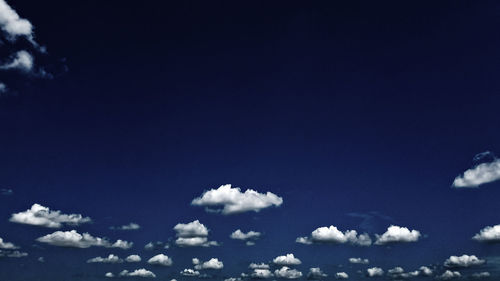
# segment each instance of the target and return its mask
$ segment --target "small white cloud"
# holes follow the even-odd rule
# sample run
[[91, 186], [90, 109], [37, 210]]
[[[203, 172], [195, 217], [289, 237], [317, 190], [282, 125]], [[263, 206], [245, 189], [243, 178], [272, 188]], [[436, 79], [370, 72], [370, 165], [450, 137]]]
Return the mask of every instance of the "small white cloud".
[[479, 233], [474, 235], [471, 239], [481, 242], [500, 242], [500, 225], [496, 225], [494, 226], [488, 226], [482, 229]]
[[268, 269], [271, 267], [267, 264], [263, 263], [256, 264], [258, 263], [251, 263], [249, 266], [250, 269]]
[[356, 258], [349, 258], [349, 262], [353, 264], [369, 264], [369, 260], [368, 259]]
[[478, 165], [470, 169], [466, 170], [463, 174], [456, 177], [453, 182], [452, 186], [458, 188], [476, 188], [480, 185], [496, 181], [500, 179], [500, 159], [494, 159], [492, 162], [484, 163]]
[[130, 255], [125, 258], [125, 261], [130, 263], [139, 262], [141, 261], [141, 257], [138, 255]]
[[323, 279], [321, 278], [327, 277], [327, 273], [326, 275], [319, 267], [314, 267], [316, 268], [310, 268], [307, 277], [309, 279], [316, 280]]
[[111, 272], [107, 272], [105, 275], [105, 277], [109, 278], [113, 278], [114, 276], [115, 275]]
[[[195, 269], [199, 270], [204, 269], [213, 269], [218, 270], [223, 268], [224, 266], [222, 261], [220, 261], [216, 258], [211, 258], [210, 260], [202, 263], [198, 260], [198, 264], [195, 265]], [[193, 264], [195, 262], [194, 258], [193, 260]]]
[[426, 276], [431, 276], [433, 273], [433, 269], [432, 271], [429, 267], [425, 266], [421, 266], [419, 269], [419, 270], [421, 274], [421, 275]]
[[18, 249], [19, 247], [10, 242], [8, 242], [4, 241], [1, 237], [0, 239], [0, 249]]
[[465, 255], [465, 254], [461, 256], [451, 256], [444, 262], [444, 266], [451, 268], [460, 267], [467, 267], [481, 265], [485, 263], [485, 260], [480, 259], [474, 255]]
[[110, 227], [111, 229], [122, 230], [137, 230], [141, 228], [139, 224], [132, 222], [131, 223], [124, 225], [116, 227]]
[[91, 222], [91, 219], [88, 217], [84, 217], [80, 214], [62, 214], [61, 211], [55, 211], [51, 210], [47, 207], [34, 203], [31, 208], [23, 212], [15, 213], [11, 215], [10, 221], [15, 223], [26, 224], [45, 227], [52, 228], [60, 228], [64, 224], [68, 225], [75, 226], [85, 223]]
[[382, 276], [384, 274], [384, 270], [381, 268], [377, 267], [367, 268], [367, 274], [369, 277], [373, 277]]
[[182, 223], [177, 224], [174, 228], [174, 232], [175, 230], [178, 237], [203, 237], [208, 236], [208, 228], [197, 220], [194, 221], [189, 223], [184, 224]]
[[109, 257], [97, 257], [87, 260], [87, 263], [121, 263], [124, 261], [117, 256], [112, 254], [111, 254], [107, 256]]
[[148, 263], [154, 265], [171, 266], [173, 263], [172, 259], [169, 257], [163, 254], [159, 254], [155, 256], [154, 256], [148, 260]]
[[252, 279], [253, 278], [262, 279], [267, 279], [273, 277], [273, 273], [268, 269], [265, 269], [255, 268], [251, 274]]
[[21, 252], [17, 250], [11, 251], [13, 250], [0, 250], [0, 257], [18, 258], [24, 257], [28, 256], [28, 253], [24, 252]]
[[461, 276], [460, 272], [456, 271], [454, 271], [446, 270], [442, 275], [438, 276], [438, 279], [444, 280], [448, 280], [458, 278], [462, 277]]
[[139, 269], [137, 269], [132, 272], [127, 271], [129, 270], [124, 270], [119, 274], [120, 276], [129, 277], [141, 277], [150, 278], [154, 278], [157, 276], [152, 272], [143, 268]]
[[200, 274], [200, 272], [198, 271], [196, 271], [192, 269], [185, 269], [181, 271], [180, 274], [184, 276], [199, 276]]
[[230, 184], [220, 186], [218, 189], [212, 189], [204, 192], [200, 197], [193, 199], [191, 204], [197, 206], [204, 206], [208, 208], [221, 206], [223, 209], [209, 209], [209, 210], [222, 213], [226, 215], [252, 211], [258, 212], [263, 209], [273, 206], [279, 207], [283, 203], [283, 199], [275, 194], [270, 192], [264, 194], [248, 188], [245, 192], [241, 192], [241, 188], [232, 188]]
[[7, 62], [1, 65], [0, 66], [0, 70], [8, 70], [12, 69], [19, 70], [24, 72], [28, 72], [32, 71], [34, 63], [34, 60], [32, 55], [28, 52], [24, 50], [22, 50], [17, 52], [11, 57], [10, 61]]
[[216, 246], [220, 245], [215, 241], [210, 241], [205, 237], [190, 237], [188, 238], [180, 237], [175, 240], [176, 245], [182, 247], [193, 247], [200, 246], [205, 247]]
[[376, 235], [377, 238], [375, 244], [378, 245], [384, 245], [388, 243], [405, 242], [414, 242], [418, 241], [421, 236], [420, 232], [416, 230], [409, 230], [408, 228], [399, 226], [391, 225], [386, 232], [381, 235]]
[[279, 256], [273, 259], [273, 263], [275, 264], [282, 265], [298, 265], [302, 263], [299, 259], [294, 256], [294, 254], [286, 254], [288, 255]]
[[0, 0], [0, 27], [3, 31], [8, 36], [9, 40], [15, 40], [18, 36], [23, 36], [30, 40], [34, 39], [33, 38], [33, 27], [31, 23], [26, 19], [21, 18], [14, 9], [11, 8], [4, 0]]
[[237, 229], [237, 230], [232, 233], [231, 232], [230, 238], [233, 239], [241, 240], [258, 239], [261, 235], [261, 233], [259, 232], [254, 231], [250, 231], [246, 233], [243, 232], [239, 229]]
[[296, 239], [297, 243], [307, 244], [318, 243], [325, 243], [340, 244], [349, 243], [354, 245], [363, 246], [367, 246], [371, 245], [372, 241], [368, 234], [364, 233], [358, 235], [357, 231], [353, 230], [348, 230], [344, 232], [341, 231], [335, 226], [332, 225], [328, 227], [320, 227], [316, 229], [311, 233], [311, 237], [300, 237]]
[[337, 272], [335, 275], [336, 279], [348, 279], [349, 277], [349, 275], [345, 272]]
[[477, 279], [489, 278], [492, 275], [488, 272], [481, 272], [477, 273], [473, 273], [471, 276], [472, 278]]
[[279, 278], [290, 279], [297, 279], [302, 277], [302, 272], [299, 271], [295, 269], [292, 269], [286, 266], [283, 266], [282, 268], [275, 270], [274, 275]]
[[74, 230], [70, 231], [57, 231], [55, 232], [36, 239], [39, 242], [57, 246], [67, 247], [86, 248], [93, 246], [103, 247], [110, 248], [118, 248], [127, 249], [131, 247], [133, 244], [126, 241], [119, 240], [113, 244], [108, 240], [104, 238], [95, 237], [87, 233], [80, 234]]

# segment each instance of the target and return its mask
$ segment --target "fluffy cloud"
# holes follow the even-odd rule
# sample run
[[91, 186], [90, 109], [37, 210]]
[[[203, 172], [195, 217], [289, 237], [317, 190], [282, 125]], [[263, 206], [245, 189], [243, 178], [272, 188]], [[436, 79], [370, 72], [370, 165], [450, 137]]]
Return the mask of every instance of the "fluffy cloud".
[[421, 236], [420, 232], [416, 230], [409, 230], [408, 228], [391, 225], [386, 232], [381, 235], [376, 235], [376, 240], [375, 245], [384, 245], [388, 243], [405, 242], [414, 242], [418, 241]]
[[155, 256], [154, 256], [148, 260], [148, 263], [154, 265], [171, 266], [173, 262], [171, 258], [163, 254], [159, 254]]
[[286, 266], [283, 266], [282, 268], [275, 270], [274, 275], [279, 278], [290, 279], [297, 279], [302, 277], [302, 272], [299, 271], [295, 269], [292, 269]]
[[246, 233], [243, 232], [239, 229], [237, 229], [237, 230], [232, 233], [231, 232], [230, 238], [233, 239], [241, 240], [258, 239], [261, 235], [261, 233], [259, 232], [254, 231], [250, 231]]
[[199, 270], [204, 269], [214, 269], [218, 270], [223, 268], [224, 266], [222, 261], [220, 261], [216, 258], [212, 258], [208, 261], [201, 263], [197, 258], [193, 259], [193, 264], [195, 264], [195, 269]]
[[0, 239], [0, 249], [16, 249], [20, 248], [16, 246], [12, 243], [4, 241], [1, 237]]
[[383, 269], [378, 267], [367, 268], [367, 275], [370, 277], [382, 276], [384, 273]]
[[114, 276], [115, 275], [111, 272], [107, 272], [105, 275], [105, 277], [109, 278], [113, 278]]
[[150, 278], [154, 278], [157, 276], [152, 272], [143, 268], [140, 269], [137, 269], [132, 272], [127, 271], [129, 270], [124, 270], [118, 275], [125, 277], [141, 277]]
[[442, 275], [438, 276], [438, 279], [444, 280], [448, 280], [458, 278], [462, 277], [461, 276], [460, 272], [454, 271], [446, 270]]
[[349, 258], [349, 262], [353, 264], [368, 264], [369, 262], [369, 260], [368, 259], [356, 258]]
[[121, 263], [124, 261], [117, 256], [112, 254], [111, 254], [107, 256], [109, 257], [97, 257], [87, 260], [87, 263]]
[[176, 231], [176, 236], [178, 237], [175, 242], [175, 244], [182, 247], [199, 246], [207, 247], [212, 246], [216, 246], [219, 244], [215, 241], [208, 241], [207, 237], [209, 232], [208, 228], [197, 220], [186, 224], [180, 223], [175, 226], [173, 231]]
[[268, 269], [271, 267], [268, 264], [262, 263], [259, 264], [255, 263], [251, 263], [249, 266], [250, 269]]
[[456, 177], [452, 185], [457, 188], [475, 188], [483, 184], [489, 183], [495, 181], [500, 180], [500, 159], [494, 159], [492, 162], [480, 164], [470, 169], [466, 170], [463, 174]]
[[388, 274], [392, 279], [396, 279], [398, 280], [403, 279], [407, 279], [412, 277], [423, 276], [428, 276], [432, 275], [432, 271], [428, 268], [426, 267], [422, 267], [418, 270], [413, 271], [409, 272], [405, 272], [403, 268], [401, 267], [395, 267], [395, 268], [388, 270]]
[[11, 215], [10, 221], [15, 223], [26, 224], [45, 227], [52, 228], [60, 228], [64, 224], [75, 226], [85, 223], [91, 222], [91, 219], [88, 217], [84, 217], [80, 214], [62, 214], [61, 211], [55, 211], [51, 210], [47, 207], [34, 203], [31, 208], [23, 212], [15, 213]]
[[419, 270], [421, 274], [421, 275], [426, 276], [431, 276], [433, 273], [433, 269], [432, 271], [429, 267], [423, 266], [422, 265], [419, 269]]
[[451, 268], [462, 267], [467, 267], [481, 265], [485, 263], [485, 260], [480, 259], [474, 255], [465, 255], [465, 254], [461, 256], [451, 256], [444, 262], [444, 266]]
[[184, 276], [199, 276], [200, 274], [200, 272], [198, 271], [196, 271], [192, 269], [185, 269], [179, 273]]
[[339, 279], [348, 279], [349, 277], [349, 275], [345, 272], [337, 272], [335, 275], [336, 278]]
[[298, 265], [302, 263], [298, 258], [294, 257], [294, 254], [286, 254], [288, 255], [279, 256], [273, 259], [273, 263], [275, 264], [282, 265]]
[[131, 223], [124, 225], [116, 227], [110, 227], [111, 229], [122, 230], [137, 230], [141, 228], [139, 224], [132, 222]]
[[80, 234], [74, 230], [69, 231], [57, 231], [55, 232], [36, 239], [39, 242], [57, 246], [67, 247], [86, 248], [93, 246], [96, 246], [110, 248], [118, 248], [127, 249], [131, 247], [133, 243], [121, 240], [118, 240], [114, 243], [112, 243], [108, 240], [104, 238], [94, 237], [87, 233]]
[[24, 257], [28, 256], [28, 253], [17, 251], [19, 250], [10, 251], [12, 250], [3, 251], [5, 250], [0, 250], [0, 257], [18, 258]]
[[125, 260], [125, 261], [130, 263], [135, 262], [139, 262], [141, 261], [141, 257], [138, 255], [130, 255], [126, 257]]
[[348, 230], [344, 232], [341, 231], [336, 227], [332, 225], [328, 227], [320, 227], [315, 230], [311, 233], [311, 237], [300, 237], [296, 239], [297, 243], [307, 244], [316, 243], [329, 243], [340, 244], [349, 243], [354, 245], [363, 246], [367, 246], [371, 245], [372, 241], [368, 234], [364, 233], [358, 235], [357, 231], [353, 230]]
[[500, 242], [500, 225], [496, 225], [492, 227], [488, 226], [482, 229], [479, 233], [475, 235], [471, 238], [477, 241], [484, 242]]
[[273, 273], [268, 269], [263, 269], [255, 268], [251, 274], [251, 276], [252, 278], [265, 279], [273, 277]]
[[212, 189], [204, 192], [200, 197], [193, 199], [191, 204], [197, 206], [204, 206], [208, 208], [221, 206], [223, 209], [209, 209], [207, 210], [219, 212], [226, 215], [252, 211], [258, 212], [263, 209], [273, 206], [279, 207], [283, 203], [283, 199], [275, 194], [270, 192], [264, 194], [248, 188], [245, 192], [241, 192], [241, 188], [232, 188], [230, 184], [220, 186], [218, 189]]
[[317, 280], [322, 278], [327, 277], [327, 274], [323, 273], [323, 271], [318, 267], [314, 267], [316, 268], [310, 268], [307, 277], [309, 279]]
[[31, 41], [33, 40], [33, 27], [31, 23], [26, 19], [21, 18], [14, 9], [11, 8], [4, 0], [0, 0], [0, 27], [7, 36], [8, 40], [14, 40], [18, 37], [21, 36], [25, 37]]

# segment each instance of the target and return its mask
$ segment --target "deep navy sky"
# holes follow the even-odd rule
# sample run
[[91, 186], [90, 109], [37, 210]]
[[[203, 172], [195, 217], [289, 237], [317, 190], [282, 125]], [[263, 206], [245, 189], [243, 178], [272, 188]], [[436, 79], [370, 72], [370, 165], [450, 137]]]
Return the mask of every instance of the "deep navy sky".
[[[177, 273], [191, 266], [192, 256], [206, 260], [214, 256], [225, 262], [223, 271], [215, 273], [215, 281], [246, 272], [249, 262], [267, 262], [279, 255], [293, 253], [304, 262], [298, 269], [320, 266], [333, 279], [334, 272], [347, 271], [353, 280], [360, 276], [355, 272], [368, 266], [349, 266], [348, 257], [367, 257], [373, 265], [386, 269], [399, 265], [411, 271], [423, 265], [440, 264], [451, 255], [472, 254], [482, 257], [496, 256], [500, 246], [475, 242], [470, 238], [485, 226], [500, 224], [500, 181], [476, 189], [458, 190], [451, 187], [454, 178], [473, 165], [472, 156], [487, 150], [500, 155], [499, 5], [494, 1], [350, 1], [338, 2], [246, 1], [7, 1], [35, 26], [36, 39], [49, 50], [36, 59], [55, 74], [53, 80], [21, 76], [4, 76], [17, 93], [0, 97], [0, 187], [13, 189], [13, 194], [0, 196], [0, 237], [22, 247], [29, 257], [0, 259], [0, 280], [102, 280], [107, 271], [117, 272], [138, 266], [89, 264], [84, 261], [95, 256], [139, 254], [145, 260], [160, 252], [173, 258], [174, 266], [165, 268], [139, 264], [155, 272], [160, 280], [186, 280]], [[63, 248], [37, 244], [34, 239], [56, 230], [8, 222], [11, 214], [28, 209], [35, 202], [66, 213], [76, 213], [91, 217], [94, 223], [78, 227], [78, 232], [135, 242], [131, 250], [94, 248], [84, 249]], [[416, 243], [365, 248], [342, 245], [303, 245], [295, 243], [295, 238], [308, 235], [316, 227], [334, 225], [341, 228], [382, 234], [391, 223], [419, 230], [426, 236]], [[190, 201], [206, 190], [225, 184], [278, 194], [284, 201], [280, 207], [228, 216], [204, 212], [203, 208], [190, 206]], [[174, 238], [173, 225], [198, 219], [210, 229], [210, 238], [223, 244], [219, 247], [171, 249], [147, 252], [142, 247], [150, 241], [167, 241]], [[253, 248], [228, 238], [235, 229], [262, 231], [264, 235]], [[138, 231], [112, 231], [108, 227], [126, 224], [132, 221], [142, 225]], [[350, 213], [372, 215], [368, 222]], [[36, 260], [45, 256], [45, 264]]]

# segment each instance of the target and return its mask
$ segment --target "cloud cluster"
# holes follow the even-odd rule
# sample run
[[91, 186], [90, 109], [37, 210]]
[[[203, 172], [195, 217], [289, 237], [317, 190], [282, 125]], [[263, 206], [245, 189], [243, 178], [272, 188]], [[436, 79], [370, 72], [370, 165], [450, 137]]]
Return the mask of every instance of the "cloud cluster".
[[273, 277], [273, 273], [268, 269], [265, 269], [255, 268], [251, 274], [252, 279], [253, 278], [260, 279], [265, 279]]
[[197, 270], [210, 269], [219, 270], [223, 268], [224, 267], [223, 262], [219, 260], [216, 258], [211, 258], [210, 260], [203, 262], [201, 262], [196, 258], [193, 259], [193, 264], [195, 264], [195, 269]]
[[476, 266], [481, 265], [485, 263], [485, 260], [480, 259], [474, 255], [465, 255], [465, 254], [461, 256], [451, 256], [444, 262], [444, 266], [450, 268], [465, 267]]
[[88, 217], [84, 217], [80, 214], [62, 214], [61, 211], [57, 211], [51, 210], [47, 207], [34, 203], [31, 208], [23, 212], [15, 213], [11, 215], [10, 221], [16, 223], [32, 225], [45, 227], [52, 228], [59, 228], [65, 224], [67, 225], [76, 226], [85, 223], [91, 222], [91, 219]]
[[[241, 192], [241, 188], [232, 188], [230, 184], [220, 186], [218, 189], [212, 189], [204, 192], [200, 197], [193, 199], [191, 204], [197, 206], [203, 206], [207, 207], [209, 211], [220, 212], [226, 215], [252, 211], [258, 212], [263, 209], [273, 206], [279, 207], [283, 203], [283, 199], [275, 194], [270, 192], [264, 194], [248, 188], [245, 192]], [[213, 207], [220, 207], [223, 209], [210, 209]]]
[[369, 235], [365, 233], [358, 235], [357, 231], [353, 230], [348, 230], [344, 232], [341, 231], [336, 227], [332, 225], [328, 227], [320, 227], [316, 229], [312, 232], [310, 237], [298, 237], [296, 240], [297, 243], [307, 244], [318, 243], [322, 243], [343, 244], [348, 243], [353, 245], [362, 246], [367, 246], [371, 245], [372, 241]]
[[48, 244], [56, 246], [69, 247], [84, 248], [88, 248], [92, 246], [104, 247], [109, 248], [115, 248], [128, 249], [132, 247], [133, 243], [121, 240], [117, 240], [116, 242], [112, 243], [108, 240], [104, 238], [95, 237], [87, 233], [79, 234], [75, 229], [70, 231], [57, 231], [51, 234], [49, 234], [35, 239], [39, 242]]
[[495, 181], [500, 180], [500, 159], [494, 159], [492, 162], [484, 163], [478, 165], [470, 169], [466, 170], [463, 174], [456, 177], [453, 182], [452, 186], [458, 188], [475, 188], [483, 184], [489, 183]]
[[152, 257], [148, 260], [148, 263], [154, 265], [170, 266], [174, 263], [173, 262], [171, 258], [163, 254], [159, 254]]
[[186, 224], [180, 223], [174, 227], [174, 231], [176, 231], [176, 236], [178, 237], [175, 242], [177, 246], [186, 247], [200, 246], [207, 247], [212, 246], [216, 246], [219, 244], [215, 241], [208, 241], [207, 237], [209, 232], [208, 228], [197, 220]]
[[127, 271], [129, 270], [124, 270], [120, 272], [119, 276], [126, 277], [137, 277], [152, 278], [156, 278], [156, 275], [152, 272], [143, 268], [139, 269], [137, 269], [131, 272]]
[[288, 255], [279, 256], [273, 259], [273, 263], [279, 265], [298, 265], [302, 263], [299, 259], [294, 256], [294, 254], [286, 254]]
[[199, 276], [200, 274], [200, 272], [198, 271], [196, 271], [192, 269], [185, 269], [181, 271], [180, 274], [184, 276]]
[[392, 278], [397, 280], [406, 279], [413, 277], [424, 276], [431, 276], [433, 273], [431, 269], [425, 266], [421, 266], [418, 270], [407, 272], [406, 273], [402, 267], [396, 267], [392, 269], [388, 270], [388, 276]]
[[0, 249], [18, 249], [19, 247], [10, 242], [8, 242], [4, 241], [0, 236]]
[[274, 271], [274, 275], [278, 278], [291, 279], [297, 279], [302, 277], [302, 272], [299, 271], [295, 269], [292, 269], [286, 266], [283, 266], [283, 267]]
[[319, 267], [314, 267], [316, 268], [310, 268], [307, 277], [308, 279], [317, 280], [321, 279], [328, 276], [328, 275], [323, 272]]
[[472, 239], [480, 242], [500, 242], [500, 225], [497, 225], [493, 226], [488, 226], [480, 230], [480, 232], [476, 234], [472, 237]]
[[408, 228], [399, 226], [391, 225], [386, 232], [381, 235], [376, 235], [376, 240], [375, 245], [384, 245], [389, 243], [404, 242], [414, 242], [418, 241], [421, 236], [420, 232], [416, 230], [409, 230]]
[[141, 261], [141, 257], [138, 255], [130, 255], [125, 258], [125, 261], [131, 263], [135, 262], [139, 262]]
[[122, 259], [115, 255], [111, 254], [107, 256], [109, 257], [97, 257], [87, 260], [87, 263], [122, 263], [123, 261]]

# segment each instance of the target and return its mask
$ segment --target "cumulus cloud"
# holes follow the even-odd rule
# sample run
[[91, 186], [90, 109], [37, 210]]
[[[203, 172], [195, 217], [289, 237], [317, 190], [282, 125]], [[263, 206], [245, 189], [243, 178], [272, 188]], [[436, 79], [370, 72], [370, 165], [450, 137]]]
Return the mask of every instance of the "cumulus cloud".
[[195, 264], [195, 268], [196, 270], [209, 269], [221, 270], [224, 266], [222, 261], [220, 261], [216, 258], [212, 258], [209, 260], [205, 262], [200, 262], [198, 259], [194, 258], [193, 260], [193, 264]]
[[197, 220], [186, 224], [180, 223], [174, 227], [174, 231], [176, 231], [176, 236], [178, 237], [175, 242], [178, 246], [184, 247], [199, 246], [207, 247], [212, 246], [216, 246], [219, 244], [215, 241], [208, 241], [207, 237], [209, 232], [208, 228]]
[[51, 234], [49, 234], [35, 239], [39, 242], [48, 244], [56, 246], [69, 247], [84, 248], [88, 248], [92, 246], [104, 247], [109, 248], [116, 248], [127, 249], [131, 247], [133, 243], [121, 240], [118, 240], [114, 243], [112, 243], [108, 240], [104, 238], [95, 237], [87, 233], [79, 234], [75, 229], [70, 231], [57, 231]]
[[111, 272], [107, 272], [105, 275], [105, 277], [109, 278], [113, 278], [114, 276], [115, 275]]
[[292, 269], [286, 266], [283, 266], [283, 267], [274, 271], [274, 275], [279, 278], [290, 279], [297, 279], [302, 277], [302, 272], [299, 271], [295, 269]]
[[312, 232], [310, 237], [300, 237], [296, 239], [297, 243], [307, 244], [318, 243], [322, 243], [343, 244], [348, 243], [353, 245], [364, 246], [368, 246], [372, 243], [371, 239], [369, 235], [365, 233], [358, 235], [357, 231], [353, 230], [348, 230], [344, 232], [341, 231], [336, 227], [332, 225], [328, 227], [320, 227], [316, 229]]
[[156, 275], [152, 272], [143, 268], [139, 269], [137, 269], [131, 272], [129, 272], [128, 270], [124, 270], [118, 275], [125, 277], [139, 277], [152, 278], [156, 278]]
[[453, 182], [452, 186], [458, 188], [476, 188], [480, 185], [496, 181], [500, 179], [500, 159], [494, 159], [492, 162], [484, 163], [478, 165], [470, 169], [466, 170], [463, 174], [456, 177]]
[[18, 249], [19, 247], [10, 242], [8, 242], [4, 241], [0, 236], [0, 249]]
[[418, 241], [421, 236], [420, 232], [416, 230], [409, 230], [408, 228], [399, 226], [391, 225], [386, 232], [381, 235], [376, 235], [376, 240], [375, 245], [384, 245], [388, 243], [405, 242], [414, 242]]
[[151, 257], [148, 261], [148, 263], [154, 265], [171, 266], [173, 263], [172, 259], [169, 257], [163, 254], [158, 254], [158, 255]]
[[335, 275], [336, 279], [348, 279], [349, 277], [349, 275], [345, 272], [337, 272]]
[[254, 278], [261, 279], [265, 279], [273, 277], [273, 273], [268, 269], [255, 268], [251, 274], [251, 277]]
[[0, 257], [17, 258], [25, 257], [28, 256], [28, 253], [24, 252], [21, 252], [17, 250], [11, 251], [13, 250], [0, 250]]
[[349, 262], [353, 264], [368, 264], [369, 262], [369, 260], [368, 259], [356, 258], [349, 258]]
[[107, 256], [109, 257], [97, 257], [87, 260], [87, 263], [122, 263], [123, 261], [122, 259], [115, 255], [111, 254]]
[[458, 278], [462, 277], [461, 276], [460, 272], [456, 271], [454, 271], [446, 270], [444, 273], [439, 276], [438, 275], [438, 279], [444, 280], [448, 280]]
[[178, 237], [175, 242], [177, 246], [184, 247], [191, 247], [200, 246], [205, 247], [216, 246], [220, 245], [215, 241], [210, 241], [205, 237], [188, 237], [190, 238]]
[[480, 259], [474, 255], [465, 255], [465, 254], [461, 256], [450, 256], [446, 261], [445, 259], [444, 266], [447, 267], [452, 268], [461, 267], [465, 267], [476, 266], [481, 265], [485, 263], [485, 260]]
[[263, 263], [256, 264], [258, 263], [251, 263], [249, 266], [250, 269], [268, 269], [271, 267], [267, 264]]
[[130, 223], [125, 225], [114, 227], [115, 226], [110, 227], [110, 229], [123, 230], [137, 230], [141, 228], [139, 224], [132, 222]]
[[[273, 206], [278, 207], [283, 203], [283, 199], [275, 194], [270, 192], [264, 194], [248, 188], [245, 192], [241, 192], [241, 188], [232, 188], [230, 184], [220, 186], [218, 189], [212, 189], [204, 192], [200, 197], [193, 199], [191, 204], [197, 206], [205, 206], [210, 211], [220, 212], [226, 215], [252, 211], [258, 212], [263, 209]], [[223, 209], [210, 209], [213, 207], [220, 207]]]
[[474, 235], [471, 239], [481, 242], [500, 242], [500, 225], [496, 225], [494, 226], [488, 226], [482, 229], [479, 233]]
[[310, 279], [316, 280], [321, 279], [328, 276], [318, 267], [314, 267], [316, 268], [310, 268], [308, 273], [307, 278]]
[[426, 266], [421, 266], [419, 269], [421, 275], [426, 276], [431, 276], [433, 274], [433, 270]]
[[141, 261], [141, 257], [138, 255], [130, 255], [125, 258], [125, 261], [131, 263], [135, 262], [139, 262]]
[[384, 270], [381, 268], [377, 267], [367, 268], [367, 276], [372, 277], [382, 276], [384, 274]]
[[286, 254], [288, 255], [279, 256], [273, 259], [273, 263], [275, 264], [282, 265], [298, 265], [302, 263], [299, 259], [294, 256], [294, 254]]
[[250, 231], [246, 233], [243, 232], [239, 229], [237, 229], [237, 230], [232, 233], [231, 232], [230, 238], [232, 239], [243, 240], [256, 239], [260, 238], [261, 234], [260, 232], [252, 231]]
[[47, 207], [34, 203], [31, 208], [23, 212], [15, 213], [11, 215], [10, 222], [46, 227], [51, 228], [59, 228], [65, 224], [73, 226], [77, 226], [81, 224], [91, 222], [91, 219], [88, 217], [84, 217], [80, 214], [62, 214], [61, 211], [57, 211], [51, 210]]
[[181, 271], [180, 274], [184, 276], [199, 276], [200, 274], [200, 272], [198, 271], [196, 271], [192, 269], [185, 269]]

